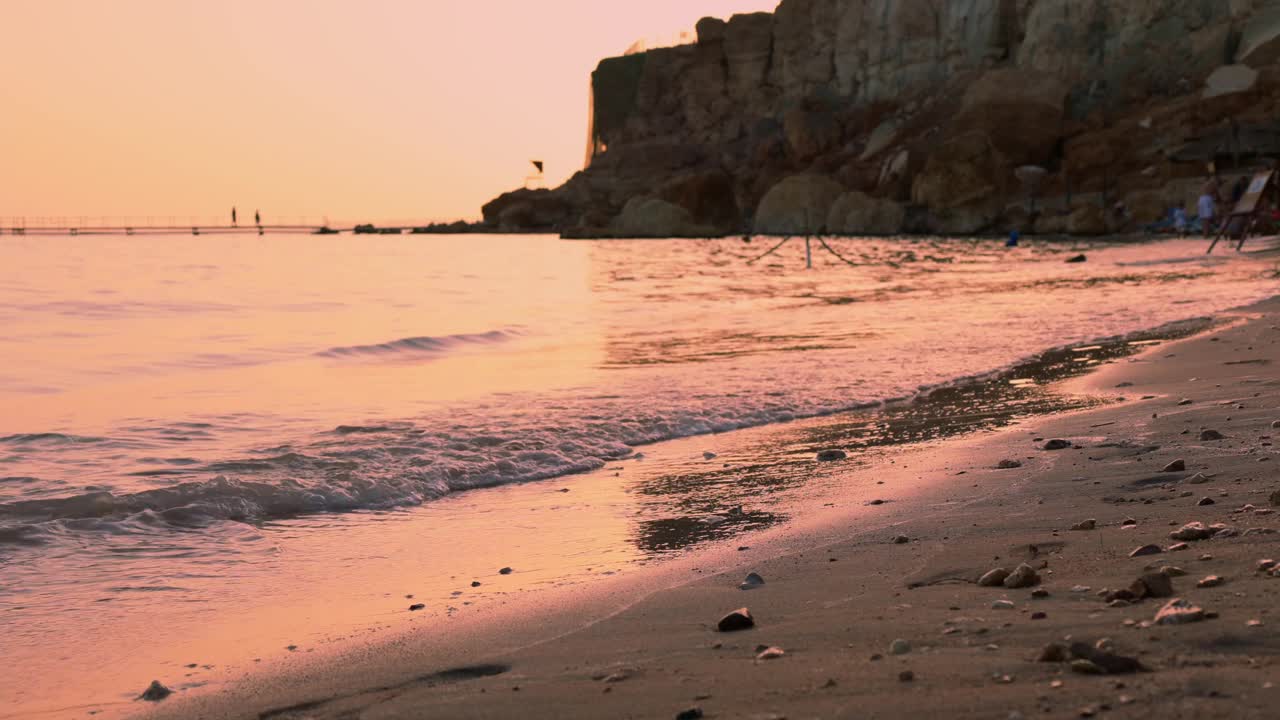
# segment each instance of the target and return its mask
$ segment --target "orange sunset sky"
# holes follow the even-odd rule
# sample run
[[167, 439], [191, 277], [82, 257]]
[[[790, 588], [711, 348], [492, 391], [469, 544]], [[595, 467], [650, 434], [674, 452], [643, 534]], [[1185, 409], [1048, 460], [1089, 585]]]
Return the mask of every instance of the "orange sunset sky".
[[636, 40], [673, 38], [704, 16], [773, 9], [778, 0], [347, 0], [3, 0], [0, 4], [0, 86], [6, 99], [0, 118], [0, 217], [61, 215], [124, 216], [158, 215], [221, 216], [235, 203], [244, 214], [261, 207], [265, 216], [318, 216], [354, 220], [478, 218], [481, 203], [522, 183], [534, 158], [547, 161], [549, 184], [557, 184], [580, 168], [585, 154], [589, 74], [601, 57], [620, 54]]

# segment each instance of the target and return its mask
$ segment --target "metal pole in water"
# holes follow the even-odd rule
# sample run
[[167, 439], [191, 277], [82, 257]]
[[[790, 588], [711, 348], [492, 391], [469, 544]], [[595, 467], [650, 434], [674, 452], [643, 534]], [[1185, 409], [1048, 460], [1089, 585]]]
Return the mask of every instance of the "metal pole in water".
[[807, 235], [805, 239], [806, 259], [806, 269], [812, 269], [811, 237]]

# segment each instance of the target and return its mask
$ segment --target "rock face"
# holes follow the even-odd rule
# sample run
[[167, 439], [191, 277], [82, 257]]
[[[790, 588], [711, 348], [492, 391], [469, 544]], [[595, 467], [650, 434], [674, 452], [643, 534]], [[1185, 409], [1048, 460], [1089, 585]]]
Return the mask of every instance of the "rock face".
[[[1143, 199], [1141, 223], [1166, 214], [1170, 200], [1180, 205], [1225, 144], [1250, 161], [1274, 149], [1280, 96], [1280, 2], [1270, 0], [783, 0], [775, 12], [698, 20], [696, 43], [603, 60], [592, 75], [587, 167], [557, 190], [509, 192], [483, 209], [487, 227], [503, 230], [611, 232], [633, 198], [653, 197], [687, 210], [693, 224], [727, 234], [750, 228], [773, 232], [893, 233], [902, 225], [916, 231], [971, 233], [1011, 227], [1092, 234], [1109, 231], [1104, 209], [1121, 199]], [[1014, 173], [1027, 165], [1042, 168], [1034, 207], [1029, 189]], [[658, 227], [633, 212], [626, 222]], [[652, 205], [669, 221], [671, 208]], [[840, 213], [831, 210], [848, 193]]]

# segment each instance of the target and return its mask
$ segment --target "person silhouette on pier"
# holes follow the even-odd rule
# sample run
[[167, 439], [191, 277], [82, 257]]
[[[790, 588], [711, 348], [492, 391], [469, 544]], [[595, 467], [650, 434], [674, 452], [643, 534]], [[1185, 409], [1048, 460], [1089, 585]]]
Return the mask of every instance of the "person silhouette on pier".
[[237, 220], [237, 210], [234, 205], [231, 210], [231, 214], [232, 226], [234, 227], [238, 225]]
[[261, 221], [260, 214], [259, 210], [255, 209], [254, 217], [255, 225], [261, 226]]

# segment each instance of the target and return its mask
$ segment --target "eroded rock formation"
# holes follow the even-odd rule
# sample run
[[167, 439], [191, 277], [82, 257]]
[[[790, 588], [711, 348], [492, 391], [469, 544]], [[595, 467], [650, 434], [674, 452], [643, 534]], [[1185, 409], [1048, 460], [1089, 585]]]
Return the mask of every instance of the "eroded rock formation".
[[[559, 189], [507, 194], [484, 207], [486, 223], [501, 229], [559, 230], [579, 236], [675, 226], [688, 232], [869, 233], [921, 232], [974, 233], [1008, 229], [1091, 232], [1118, 230], [1106, 207], [1124, 200], [1140, 222], [1192, 200], [1209, 160], [1242, 172], [1280, 148], [1280, 0], [783, 0], [774, 14], [757, 13], [697, 22], [697, 43], [601, 61], [594, 75], [589, 166]], [[1040, 167], [1034, 192], [1014, 171]], [[646, 207], [657, 215], [649, 221], [640, 216]]]

